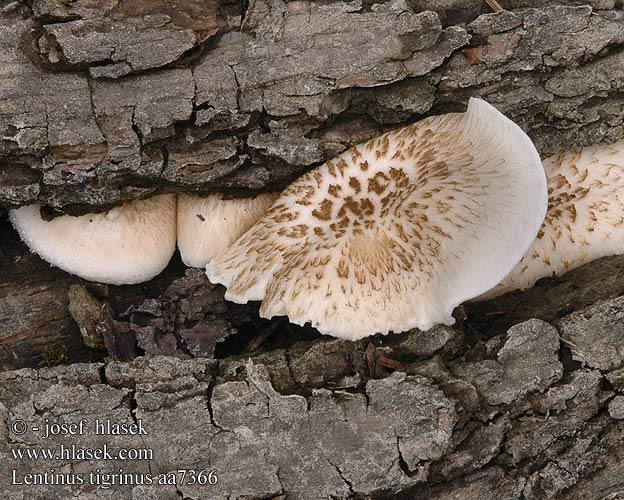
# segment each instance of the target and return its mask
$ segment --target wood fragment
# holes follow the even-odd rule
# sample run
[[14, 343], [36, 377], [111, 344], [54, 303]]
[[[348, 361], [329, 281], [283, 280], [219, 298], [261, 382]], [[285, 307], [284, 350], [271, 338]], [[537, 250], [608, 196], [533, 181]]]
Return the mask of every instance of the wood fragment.
[[492, 8], [494, 12], [500, 12], [504, 10], [504, 9], [497, 0], [486, 0], [486, 3]]

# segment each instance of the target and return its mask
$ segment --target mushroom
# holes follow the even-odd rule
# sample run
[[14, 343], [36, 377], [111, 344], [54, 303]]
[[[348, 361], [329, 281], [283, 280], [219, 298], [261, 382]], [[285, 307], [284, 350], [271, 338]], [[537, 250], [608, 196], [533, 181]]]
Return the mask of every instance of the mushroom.
[[538, 153], [526, 133], [485, 101], [471, 98], [466, 112], [431, 117], [360, 144], [300, 177], [282, 193], [268, 212], [226, 251], [209, 262], [206, 269], [210, 281], [227, 286], [226, 299], [240, 303], [261, 299], [260, 315], [266, 318], [285, 314], [295, 325], [309, 322], [322, 333], [353, 340], [377, 333], [399, 332], [416, 327], [424, 331], [437, 324], [453, 324], [452, 310], [459, 304], [494, 287], [511, 271], [531, 245], [542, 223], [547, 207], [546, 180]]
[[264, 193], [252, 198], [224, 200], [221, 195], [210, 195], [206, 197], [182, 194], [178, 195], [177, 210], [177, 236], [178, 246], [183, 263], [190, 267], [204, 268], [209, 261], [217, 255], [221, 253], [262, 217], [280, 193]]
[[499, 285], [479, 299], [491, 298], [512, 290], [529, 288], [540, 278], [561, 274], [601, 257], [624, 253], [624, 139], [612, 145], [602, 144], [565, 152], [546, 159], [543, 163], [548, 181], [549, 202], [546, 217], [534, 242], [527, 253], [513, 270]]
[[149, 199], [130, 202], [103, 213], [78, 216], [63, 215], [48, 222], [42, 218], [39, 205], [31, 205], [10, 211], [10, 219], [13, 225], [30, 249], [52, 265], [88, 280], [112, 284], [131, 284], [147, 281], [161, 272], [166, 266], [175, 250], [176, 236], [176, 195], [161, 195]]

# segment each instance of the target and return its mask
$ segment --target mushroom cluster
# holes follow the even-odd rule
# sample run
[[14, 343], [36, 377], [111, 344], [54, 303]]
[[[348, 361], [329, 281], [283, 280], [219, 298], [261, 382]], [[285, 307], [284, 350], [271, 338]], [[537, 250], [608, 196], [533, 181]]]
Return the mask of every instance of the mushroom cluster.
[[535, 239], [547, 209], [546, 177], [538, 154], [529, 137], [515, 124], [483, 100], [471, 99], [466, 112], [431, 117], [356, 146], [299, 178], [286, 189], [267, 212], [248, 232], [206, 266], [209, 280], [227, 286], [226, 299], [240, 303], [261, 299], [260, 315], [264, 317], [287, 316], [290, 322], [302, 325], [308, 322], [322, 333], [353, 340], [377, 333], [399, 332], [416, 327], [424, 331], [437, 324], [453, 324], [452, 310], [458, 305], [495, 287], [515, 266]]
[[471, 98], [466, 112], [430, 117], [355, 146], [299, 178], [282, 193], [263, 194], [251, 199], [225, 200], [222, 196], [164, 195], [123, 205], [106, 213], [44, 220], [37, 205], [10, 211], [10, 219], [28, 246], [51, 264], [89, 280], [115, 284], [137, 283], [151, 279], [164, 269], [177, 247], [186, 266], [205, 267], [209, 281], [226, 286], [225, 298], [238, 303], [261, 301], [261, 317], [286, 316], [295, 324], [309, 323], [322, 333], [353, 340], [377, 333], [399, 332], [416, 327], [424, 331], [437, 324], [453, 324], [452, 310], [465, 300], [489, 298], [511, 290], [530, 287], [540, 278], [562, 273], [602, 256], [624, 253], [624, 141], [611, 145], [598, 145], [554, 156], [542, 162], [530, 138], [514, 123], [483, 100]]
[[103, 213], [76, 216], [64, 215], [46, 221], [42, 216], [40, 205], [31, 205], [10, 211], [9, 218], [22, 239], [32, 251], [51, 264], [87, 280], [117, 285], [141, 283], [151, 279], [163, 271], [174, 253], [177, 244], [183, 261], [187, 266], [203, 268], [208, 261], [232, 243], [259, 219], [277, 197], [278, 193], [270, 193], [247, 199], [225, 200], [219, 195], [204, 197], [192, 195], [160, 195], [149, 199], [129, 202]]

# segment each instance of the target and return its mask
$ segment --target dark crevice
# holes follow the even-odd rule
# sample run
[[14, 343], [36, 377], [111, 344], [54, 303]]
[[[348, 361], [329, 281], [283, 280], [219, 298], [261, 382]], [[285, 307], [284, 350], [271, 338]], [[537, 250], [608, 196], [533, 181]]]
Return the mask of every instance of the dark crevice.
[[207, 408], [209, 415], [211, 423], [213, 426], [221, 431], [227, 431], [217, 424], [215, 420], [212, 405], [212, 399], [213, 393], [216, 383], [213, 376], [213, 378], [211, 381], [207, 390], [206, 396], [206, 400]]
[[106, 366], [104, 363], [98, 370], [99, 375], [100, 379], [100, 383], [104, 385], [110, 385], [106, 375]]

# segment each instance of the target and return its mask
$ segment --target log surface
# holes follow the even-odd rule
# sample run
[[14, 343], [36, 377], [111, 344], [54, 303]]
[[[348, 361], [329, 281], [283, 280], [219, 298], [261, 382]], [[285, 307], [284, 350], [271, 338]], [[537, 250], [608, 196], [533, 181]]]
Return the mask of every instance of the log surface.
[[178, 0], [159, 5], [139, 0], [64, 3], [59, 0], [34, 0], [30, 5], [4, 1], [0, 21], [0, 160], [0, 206], [14, 207], [37, 201], [73, 213], [106, 208], [121, 201], [168, 191], [223, 191], [238, 195], [281, 188], [304, 171], [381, 132], [438, 112], [462, 111], [469, 96], [482, 96], [516, 121], [530, 134], [542, 155], [621, 136], [624, 20], [612, 1], [595, 1], [593, 6], [540, 2], [540, 8], [528, 8], [518, 0], [505, 7], [518, 9], [489, 14], [485, 1], [453, 0], [436, 9], [437, 2], [395, 0], [371, 5], [357, 1], [322, 3], [301, 1], [255, 0], [247, 6]]
[[[219, 499], [416, 498], [422, 499], [543, 498], [615, 498], [624, 491], [622, 471], [624, 420], [624, 299], [619, 296], [574, 313], [553, 324], [533, 318], [489, 339], [473, 342], [461, 330], [448, 327], [357, 342], [323, 339], [261, 353], [217, 360], [164, 357], [138, 358], [131, 362], [90, 363], [35, 370], [25, 369], [0, 373], [0, 414], [7, 423], [0, 431], [0, 478], [25, 477], [52, 469], [84, 478], [85, 485], [2, 486], [10, 494], [28, 491], [28, 499], [97, 498]], [[61, 446], [92, 449], [106, 445], [113, 454], [120, 449], [151, 450], [149, 460], [90, 461], [15, 459], [12, 451], [42, 447], [57, 449]], [[216, 471], [217, 485], [146, 485], [143, 478], [173, 473], [181, 469]], [[44, 438], [42, 430], [17, 434], [8, 429], [17, 419], [43, 430], [46, 421], [69, 424], [85, 421], [85, 434]], [[147, 434], [138, 436], [96, 435], [97, 421], [129, 425], [141, 423]], [[91, 471], [110, 472], [132, 473], [134, 482], [105, 490], [88, 476]]]
[[[161, 276], [143, 285], [115, 287], [91, 284], [53, 268], [28, 251], [6, 219], [7, 209], [37, 202], [69, 215], [103, 210], [127, 200], [169, 192], [222, 192], [235, 197], [280, 189], [300, 175], [358, 142], [433, 114], [464, 110], [469, 96], [482, 96], [519, 124], [535, 142], [542, 158], [568, 148], [624, 138], [624, 15], [619, 1], [499, 0], [504, 10], [496, 14], [481, 0], [300, 1], [92, 0], [0, 0], [0, 420], [0, 489], [14, 499], [316, 499], [320, 498], [435, 499], [614, 499], [624, 495], [624, 257], [604, 258], [557, 279], [542, 280], [531, 290], [457, 308], [457, 326], [349, 342], [323, 338], [315, 330], [258, 318], [257, 304], [239, 306], [223, 301], [223, 288], [211, 286], [202, 271], [184, 269], [177, 254]], [[168, 473], [182, 468], [216, 470], [218, 485], [129, 485], [106, 488], [93, 484], [26, 487], [8, 484], [12, 475], [50, 471], [87, 475], [92, 471], [116, 472], [120, 468], [137, 475]], [[146, 448], [154, 451], [149, 461], [14, 460], [16, 448], [60, 446]], [[143, 423], [149, 434], [138, 437], [82, 435], [43, 438], [39, 432], [14, 433], [10, 427], [17, 418], [41, 427], [47, 421]]]

